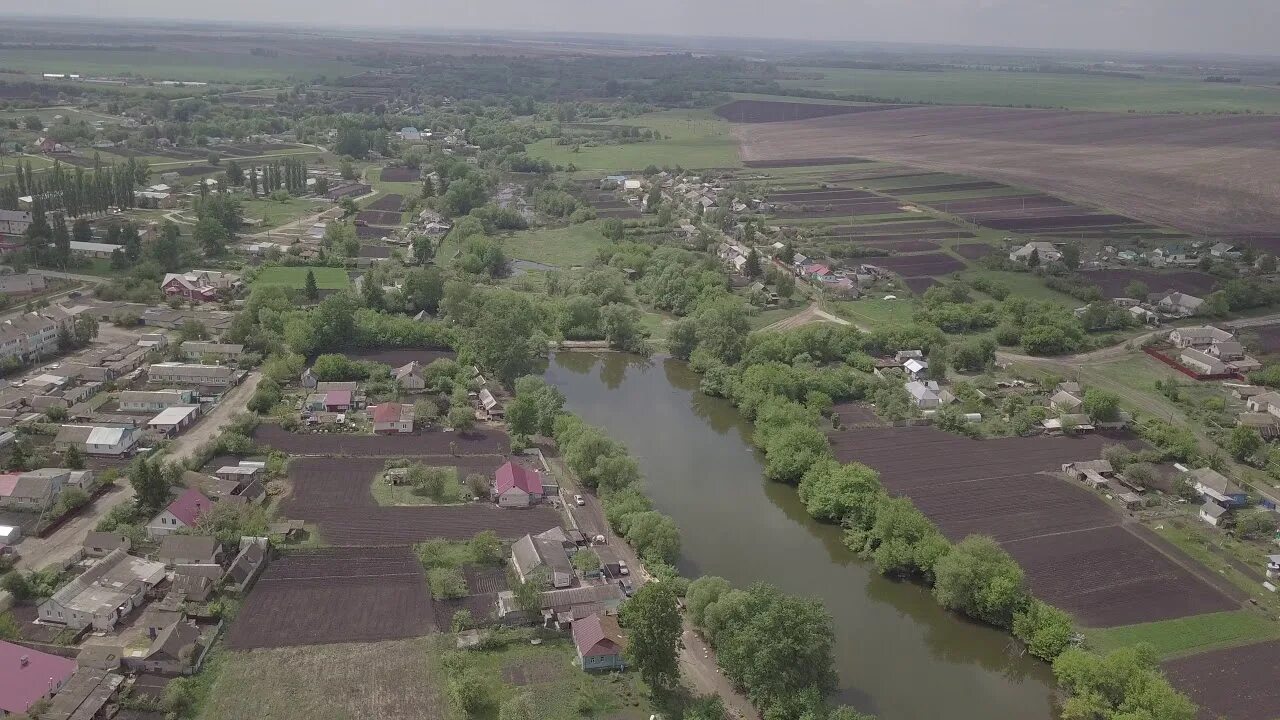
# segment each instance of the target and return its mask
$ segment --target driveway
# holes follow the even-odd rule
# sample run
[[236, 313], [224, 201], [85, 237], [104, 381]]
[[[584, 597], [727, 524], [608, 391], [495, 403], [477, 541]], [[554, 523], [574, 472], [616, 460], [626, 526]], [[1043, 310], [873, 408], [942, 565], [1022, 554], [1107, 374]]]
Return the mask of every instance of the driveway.
[[[18, 545], [20, 556], [17, 567], [24, 570], [34, 570], [53, 564], [62, 564], [74, 557], [81, 547], [84, 539], [113, 508], [133, 500], [134, 490], [125, 477], [121, 479], [116, 487], [100, 497], [86, 510], [60, 527], [46, 538], [28, 537]], [[217, 436], [231, 421], [233, 416], [245, 407], [261, 379], [260, 372], [254, 371], [237, 387], [233, 389], [191, 430], [175, 440], [164, 457], [165, 460], [185, 460], [201, 445]]]

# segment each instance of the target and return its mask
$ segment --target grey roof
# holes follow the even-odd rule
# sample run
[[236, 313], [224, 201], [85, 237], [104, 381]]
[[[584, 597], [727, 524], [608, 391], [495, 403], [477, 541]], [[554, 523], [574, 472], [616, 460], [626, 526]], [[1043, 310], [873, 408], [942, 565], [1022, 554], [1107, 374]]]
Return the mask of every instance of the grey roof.
[[183, 651], [197, 644], [200, 637], [199, 628], [190, 623], [179, 621], [169, 626], [159, 633], [149, 648], [146, 659], [150, 660], [159, 659], [167, 657], [176, 660], [181, 660]]
[[82, 546], [86, 548], [101, 548], [105, 550], [110, 551], [120, 548], [128, 547], [130, 542], [128, 537], [119, 533], [94, 531], [87, 534]]
[[1193, 480], [1203, 486], [1223, 495], [1239, 494], [1243, 492], [1239, 487], [1229, 479], [1211, 468], [1206, 467], [1190, 471]]
[[595, 585], [588, 585], [575, 588], [548, 591], [540, 594], [540, 606], [544, 609], [559, 609], [568, 608], [576, 605], [600, 603], [617, 602], [621, 601], [621, 591], [615, 584], [610, 583]]
[[1227, 513], [1229, 509], [1212, 502], [1205, 502], [1200, 511], [1211, 517], [1216, 518], [1221, 517]]
[[157, 556], [162, 559], [169, 558], [205, 558], [213, 556], [216, 552], [219, 544], [216, 538], [207, 536], [183, 535], [171, 534], [164, 537], [157, 552]]

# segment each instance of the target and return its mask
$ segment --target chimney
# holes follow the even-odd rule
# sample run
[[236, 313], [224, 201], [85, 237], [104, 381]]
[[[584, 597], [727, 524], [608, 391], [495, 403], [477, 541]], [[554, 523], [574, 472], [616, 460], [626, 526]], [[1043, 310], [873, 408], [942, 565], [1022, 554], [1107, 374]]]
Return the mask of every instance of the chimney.
[[29, 656], [24, 655], [20, 657], [20, 667], [27, 667], [29, 664]]

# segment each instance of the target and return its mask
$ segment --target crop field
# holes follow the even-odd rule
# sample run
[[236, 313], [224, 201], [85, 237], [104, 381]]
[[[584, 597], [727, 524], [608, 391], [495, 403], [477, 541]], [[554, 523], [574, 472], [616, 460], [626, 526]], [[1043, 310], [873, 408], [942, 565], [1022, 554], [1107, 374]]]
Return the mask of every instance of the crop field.
[[423, 636], [433, 631], [435, 619], [423, 568], [410, 548], [352, 548], [309, 549], [291, 552], [272, 562], [253, 588], [227, 636], [227, 646], [234, 650], [350, 642], [372, 642]]
[[361, 222], [371, 225], [396, 227], [401, 223], [402, 215], [399, 211], [363, 210], [356, 214], [356, 221]]
[[829, 104], [758, 100], [736, 100], [716, 108], [715, 114], [728, 121], [738, 123], [765, 123], [803, 120], [844, 114], [881, 111], [906, 106], [896, 105], [868, 104]]
[[1030, 587], [1041, 598], [1069, 612], [1087, 627], [1108, 627], [1234, 609], [1236, 604], [1121, 525], [1121, 517], [1098, 497], [1066, 481], [1034, 473], [1054, 471], [1067, 461], [1098, 458], [1106, 443], [1133, 442], [1124, 436], [1040, 437], [973, 440], [927, 427], [868, 429], [838, 434], [830, 438], [835, 455], [843, 461], [858, 461], [877, 469], [889, 491], [908, 496], [953, 540], [972, 533], [993, 535], [1025, 569]]
[[873, 264], [885, 268], [905, 277], [932, 276], [943, 275], [965, 269], [965, 264], [956, 258], [944, 253], [928, 253], [917, 255], [903, 255], [880, 259], [876, 260]]
[[983, 190], [1003, 189], [1009, 187], [1004, 184], [990, 181], [968, 181], [947, 184], [888, 188], [884, 191], [897, 195], [916, 195]]
[[1233, 720], [1274, 720], [1280, 713], [1280, 641], [1274, 641], [1199, 654], [1165, 663], [1164, 670], [1178, 688], [1189, 693], [1193, 701], [1201, 706], [1200, 719], [1207, 720], [1223, 717]]
[[340, 268], [317, 266], [313, 267], [303, 266], [276, 266], [264, 268], [260, 271], [253, 282], [254, 286], [281, 286], [300, 290], [304, 288], [308, 271], [313, 272], [319, 289], [340, 290], [350, 287], [350, 281], [346, 271]]
[[1253, 336], [1254, 340], [1248, 345], [1251, 349], [1255, 348], [1259, 351], [1265, 353], [1275, 353], [1280, 352], [1280, 324], [1274, 324], [1244, 329], [1244, 334]]
[[1151, 223], [1200, 234], [1273, 234], [1280, 218], [1274, 199], [1280, 192], [1280, 144], [1276, 140], [1280, 117], [1115, 114], [985, 107], [914, 107], [788, 122], [734, 125], [734, 134], [741, 143], [744, 161], [765, 161], [849, 154], [1026, 187]]
[[421, 171], [417, 168], [394, 168], [389, 167], [381, 169], [380, 178], [383, 182], [415, 182], [419, 180], [421, 176]]
[[[448, 717], [443, 680], [433, 676], [429, 658], [434, 650], [429, 637], [368, 643], [339, 644], [229, 652], [221, 656], [217, 668], [218, 676], [202, 709], [201, 720], [382, 720], [389, 717], [405, 720], [441, 720]], [[323, 693], [314, 692], [314, 688], [325, 688]]]
[[1124, 297], [1128, 285], [1134, 281], [1143, 282], [1152, 293], [1171, 289], [1202, 297], [1212, 292], [1219, 281], [1217, 277], [1198, 271], [1177, 271], [1163, 272], [1143, 270], [1113, 269], [1083, 271], [1079, 274], [1087, 280], [1102, 289], [1104, 295], [1108, 297]]
[[959, 230], [957, 226], [949, 222], [938, 220], [905, 220], [900, 222], [878, 223], [871, 223], [859, 225], [830, 225], [825, 230], [833, 235], [846, 235], [851, 236], [885, 234], [910, 234], [929, 238], [952, 237], [974, 237], [970, 232]]
[[903, 283], [913, 294], [922, 296], [928, 289], [940, 283], [939, 279], [932, 277], [909, 277], [903, 279]]
[[954, 252], [967, 260], [977, 261], [993, 253], [996, 249], [990, 245], [982, 243], [963, 243], [955, 245], [950, 249]]
[[[369, 489], [374, 476], [384, 468], [383, 458], [296, 458], [290, 463], [289, 474], [293, 487], [292, 494], [281, 504], [281, 515], [316, 523], [326, 541], [336, 546], [370, 546], [409, 545], [436, 538], [464, 540], [483, 530], [493, 529], [503, 538], [513, 539], [527, 533], [543, 531], [558, 524], [558, 515], [552, 510], [542, 507], [514, 511], [497, 508], [487, 503], [445, 506], [378, 506]], [[504, 455], [455, 456], [443, 454], [429, 458], [419, 456], [426, 465], [456, 467], [459, 478], [474, 473], [490, 475], [507, 459]]]
[[1280, 624], [1255, 610], [1240, 610], [1231, 612], [1212, 613], [1171, 620], [1090, 631], [1087, 635], [1089, 646], [1105, 652], [1142, 643], [1149, 644], [1161, 658], [1181, 657], [1210, 650], [1232, 647], [1280, 638]]
[[777, 169], [843, 165], [870, 162], [860, 158], [846, 156], [844, 157], [826, 157], [804, 158], [768, 161], [749, 161], [743, 163], [745, 167], [756, 169]]
[[346, 433], [291, 433], [274, 424], [263, 424], [256, 429], [253, 436], [255, 440], [290, 454], [303, 455], [402, 457], [432, 455], [505, 455], [510, 451], [509, 437], [500, 430], [485, 427], [477, 428], [465, 434], [439, 431], [431, 431], [407, 435], [357, 435]]
[[380, 211], [399, 212], [404, 203], [404, 196], [399, 194], [388, 194], [380, 197], [365, 206], [365, 211]]
[[391, 257], [393, 252], [393, 248], [387, 246], [371, 245], [361, 245], [359, 249], [357, 257], [364, 258], [386, 259]]
[[390, 227], [367, 225], [358, 225], [354, 227], [356, 238], [363, 240], [379, 241], [389, 236], [395, 229]]

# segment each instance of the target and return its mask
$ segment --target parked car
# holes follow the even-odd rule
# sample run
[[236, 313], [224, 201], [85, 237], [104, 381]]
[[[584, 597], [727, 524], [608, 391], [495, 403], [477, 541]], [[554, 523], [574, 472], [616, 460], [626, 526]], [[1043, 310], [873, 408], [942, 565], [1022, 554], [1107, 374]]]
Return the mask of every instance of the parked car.
[[618, 562], [619, 574], [623, 576], [629, 575], [629, 569], [625, 560], [619, 560]]
[[584, 497], [580, 494], [574, 494], [574, 501], [577, 506], [585, 506], [585, 501]]
[[627, 597], [631, 597], [634, 592], [634, 587], [630, 581], [625, 579], [621, 579], [623, 580], [619, 580], [619, 586]]

